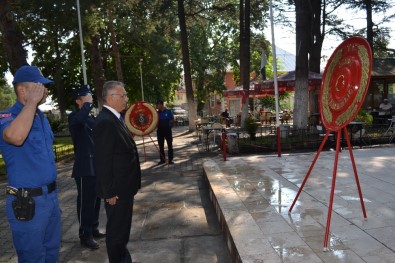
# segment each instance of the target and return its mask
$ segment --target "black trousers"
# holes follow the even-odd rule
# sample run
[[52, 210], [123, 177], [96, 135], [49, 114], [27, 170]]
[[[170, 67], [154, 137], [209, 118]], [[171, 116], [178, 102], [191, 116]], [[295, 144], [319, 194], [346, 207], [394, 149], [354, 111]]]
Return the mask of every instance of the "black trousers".
[[106, 235], [106, 245], [109, 263], [131, 263], [132, 259], [130, 254], [127, 248], [128, 243], [130, 234], [132, 221], [133, 207], [134, 198], [133, 197], [127, 200], [125, 199], [118, 199], [116, 205], [109, 205], [106, 201], [105, 206], [107, 216]]
[[173, 141], [172, 132], [170, 128], [169, 130], [161, 131], [157, 131], [157, 137], [160, 153], [160, 160], [165, 161], [164, 142], [165, 139], [167, 144], [168, 150], [168, 158], [169, 162], [173, 160], [173, 147], [172, 143]]
[[99, 223], [99, 216], [101, 201], [101, 199], [97, 197], [96, 188], [96, 182], [97, 180], [95, 176], [86, 176], [74, 178], [76, 182], [78, 194], [77, 197], [77, 214], [80, 225], [79, 232], [79, 236], [81, 239], [92, 238], [92, 234], [97, 230]]

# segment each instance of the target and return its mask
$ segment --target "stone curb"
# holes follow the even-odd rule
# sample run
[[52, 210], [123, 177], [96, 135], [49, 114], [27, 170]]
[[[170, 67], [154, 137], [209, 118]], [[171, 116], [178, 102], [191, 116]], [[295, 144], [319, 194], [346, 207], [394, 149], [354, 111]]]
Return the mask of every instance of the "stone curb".
[[222, 228], [224, 237], [233, 262], [253, 262], [257, 258], [265, 258], [272, 262], [278, 262], [279, 258], [277, 254], [270, 244], [268, 240], [263, 236], [262, 231], [230, 185], [218, 165], [214, 160], [210, 160], [203, 163], [204, 175], [209, 184], [210, 198], [213, 204], [219, 222]]

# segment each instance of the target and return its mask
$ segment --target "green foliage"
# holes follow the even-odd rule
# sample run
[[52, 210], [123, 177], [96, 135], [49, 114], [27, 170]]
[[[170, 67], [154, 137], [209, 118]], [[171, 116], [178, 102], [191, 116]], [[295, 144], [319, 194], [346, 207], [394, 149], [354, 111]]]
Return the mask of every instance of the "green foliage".
[[246, 133], [252, 134], [256, 133], [257, 130], [259, 126], [254, 117], [252, 116], [250, 116], [246, 118], [244, 124], [244, 129], [248, 132]]
[[[131, 103], [141, 99], [140, 71], [139, 62], [143, 57], [142, 70], [145, 100], [151, 102], [160, 97], [167, 100], [177, 86], [180, 79], [180, 73], [178, 39], [175, 20], [168, 14], [160, 14], [157, 9], [160, 3], [159, 1], [108, 1], [80, 1], [81, 14], [85, 53], [85, 61], [87, 72], [88, 82], [95, 91], [91, 66], [90, 55], [91, 36], [100, 35], [100, 47], [105, 75], [105, 80], [118, 79], [115, 68], [113, 47], [110, 40], [108, 17], [108, 7], [112, 5], [114, 13], [114, 23], [121, 60], [123, 75], [129, 97]], [[27, 2], [19, 0], [11, 2], [18, 24], [33, 52], [33, 64], [39, 66], [45, 76], [55, 80], [55, 85], [48, 87], [54, 101], [68, 109], [75, 104], [70, 95], [73, 89], [82, 85], [82, 68], [77, 13], [74, 1], [59, 1], [55, 2], [46, 0], [37, 2], [33, 1]]]
[[56, 134], [60, 132], [66, 131], [68, 129], [68, 125], [67, 121], [63, 119], [57, 118], [53, 115], [49, 115], [48, 118], [48, 120], [50, 124], [52, 131]]
[[67, 137], [55, 137], [54, 146], [56, 147], [60, 146], [64, 146], [73, 145], [72, 140], [73, 139], [69, 136], [65, 136]]
[[359, 121], [364, 122], [366, 126], [371, 126], [373, 122], [373, 116], [365, 110], [363, 109], [361, 109], [357, 115], [356, 115], [354, 119], [355, 121]]
[[[260, 102], [263, 107], [275, 110], [275, 97], [273, 96], [268, 96], [260, 99]], [[290, 108], [291, 105], [287, 105], [286, 99], [290, 97], [291, 93], [289, 92], [280, 92], [279, 94], [279, 98], [280, 108]]]
[[14, 104], [16, 100], [16, 95], [12, 87], [7, 83], [5, 79], [0, 79], [0, 110], [3, 110], [8, 108]]
[[[94, 88], [90, 46], [92, 36], [100, 36], [100, 49], [106, 80], [117, 79], [117, 73], [115, 67], [114, 52], [109, 33], [109, 10], [113, 10], [113, 23], [120, 54], [124, 80], [131, 104], [141, 98], [140, 75], [139, 60], [143, 58], [142, 69], [145, 100], [152, 103], [159, 97], [167, 101], [173, 96], [181, 78], [181, 52], [176, 0], [149, 0], [105, 1], [89, 0], [80, 2], [88, 82]], [[26, 45], [32, 49], [33, 60], [32, 64], [39, 66], [45, 75], [55, 80], [55, 85], [48, 89], [54, 101], [68, 109], [74, 104], [70, 94], [73, 88], [80, 86], [82, 82], [82, 69], [76, 6], [74, 1], [31, 1], [15, 0], [10, 2], [16, 21], [26, 40]], [[237, 61], [239, 57], [239, 2], [219, 0], [207, 1], [190, 0], [184, 1], [189, 39], [192, 73], [196, 86], [197, 101], [205, 102], [210, 92], [220, 92], [223, 87], [223, 78], [229, 63], [238, 81], [239, 67]], [[268, 62], [266, 69], [267, 78], [272, 78], [271, 53], [269, 43], [263, 34], [263, 28], [267, 27], [268, 1], [251, 0], [251, 71], [259, 75], [262, 49], [266, 51]], [[351, 28], [347, 28], [334, 11], [340, 6], [348, 5], [354, 8], [362, 9], [366, 1], [340, 1], [330, 0], [325, 3], [326, 35], [336, 32], [343, 37], [351, 35]], [[385, 48], [388, 43], [389, 30], [379, 23], [374, 32], [375, 40], [375, 54], [386, 56]], [[295, 12], [293, 0], [274, 1], [275, 9], [281, 12], [275, 19], [289, 25], [292, 29], [295, 21], [285, 21], [283, 15], [290, 11]], [[389, 10], [392, 4], [382, 1], [372, 1], [374, 13]], [[7, 63], [2, 44], [0, 47], [0, 71], [5, 72]], [[381, 20], [392, 18], [385, 14]]]
[[6, 170], [4, 161], [0, 153], [0, 174], [0, 175], [4, 175], [6, 174]]
[[[198, 103], [198, 110], [201, 110], [208, 97], [212, 93], [221, 94], [225, 88], [224, 83], [224, 78], [227, 70], [231, 67], [237, 78], [239, 70], [239, 66], [236, 61], [239, 57], [238, 14], [237, 5], [230, 4], [226, 1], [214, 1], [215, 3], [212, 8], [202, 7], [204, 15], [200, 16], [194, 15], [186, 19], [192, 20], [196, 19], [198, 23], [188, 23], [192, 75], [196, 85], [195, 93]], [[251, 37], [251, 71], [255, 71], [257, 76], [259, 74], [261, 59], [261, 51], [268, 48], [269, 43], [262, 34], [262, 30], [255, 30]], [[264, 1], [251, 1], [251, 5], [255, 7], [252, 11], [252, 17], [256, 17], [252, 25], [255, 29], [263, 28], [262, 17], [263, 13], [260, 10], [264, 11], [267, 6]], [[198, 9], [195, 5], [191, 10]], [[201, 5], [197, 0], [196, 5]], [[216, 16], [216, 20], [211, 18]]]

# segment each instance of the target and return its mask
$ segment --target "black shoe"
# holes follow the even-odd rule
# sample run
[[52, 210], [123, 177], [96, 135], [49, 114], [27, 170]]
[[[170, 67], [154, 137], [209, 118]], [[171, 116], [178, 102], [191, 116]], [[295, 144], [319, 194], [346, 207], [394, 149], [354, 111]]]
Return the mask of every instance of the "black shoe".
[[159, 163], [158, 161], [158, 165], [161, 165], [165, 163], [162, 159]]
[[81, 245], [90, 249], [98, 249], [100, 247], [98, 243], [92, 238], [88, 238], [86, 239], [80, 239], [80, 241]]
[[94, 231], [93, 233], [93, 237], [96, 239], [101, 239], [106, 237], [106, 234], [104, 233], [102, 233], [97, 230], [98, 231]]
[[174, 162], [173, 161], [169, 161], [168, 164], [171, 165], [169, 164], [174, 164]]

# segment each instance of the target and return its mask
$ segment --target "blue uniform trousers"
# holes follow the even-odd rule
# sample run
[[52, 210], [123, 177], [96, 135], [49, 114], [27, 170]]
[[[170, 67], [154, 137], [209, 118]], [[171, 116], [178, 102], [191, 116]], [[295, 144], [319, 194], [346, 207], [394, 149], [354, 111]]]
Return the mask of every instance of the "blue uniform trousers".
[[76, 182], [78, 195], [77, 196], [77, 211], [78, 219], [80, 224], [79, 233], [79, 237], [82, 239], [92, 238], [93, 234], [98, 231], [99, 219], [100, 207], [101, 203], [101, 199], [97, 197], [96, 188], [96, 184], [97, 178], [94, 176], [86, 176], [82, 177], [78, 177], [74, 178]]
[[168, 159], [170, 163], [173, 159], [173, 147], [172, 143], [173, 141], [171, 128], [167, 130], [163, 130], [157, 131], [157, 139], [160, 151], [160, 159], [161, 161], [165, 161], [164, 141], [166, 140], [167, 145], [168, 149]]
[[13, 241], [18, 257], [18, 262], [23, 263], [27, 262], [44, 263], [52, 263], [57, 262], [59, 255], [61, 236], [61, 214], [56, 190], [48, 194], [47, 192], [40, 196], [34, 197], [35, 203], [35, 215], [31, 221], [21, 221], [16, 219], [12, 207], [12, 202], [16, 197], [7, 194], [6, 212], [12, 233], [13, 237]]

